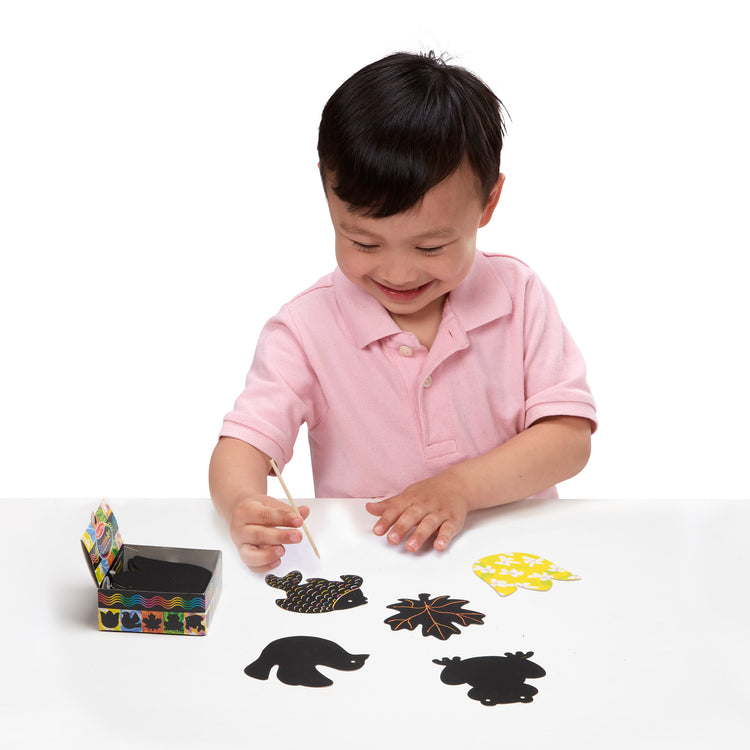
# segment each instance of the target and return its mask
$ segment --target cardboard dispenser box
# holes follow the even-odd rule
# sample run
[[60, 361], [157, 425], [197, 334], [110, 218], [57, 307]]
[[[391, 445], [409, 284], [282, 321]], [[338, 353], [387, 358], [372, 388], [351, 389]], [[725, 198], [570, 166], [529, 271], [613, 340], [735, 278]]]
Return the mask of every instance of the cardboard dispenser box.
[[116, 517], [106, 502], [102, 502], [94, 514], [81, 540], [85, 556], [97, 587], [99, 630], [141, 633], [158, 633], [178, 635], [206, 635], [221, 589], [221, 551], [197, 549], [123, 544]]

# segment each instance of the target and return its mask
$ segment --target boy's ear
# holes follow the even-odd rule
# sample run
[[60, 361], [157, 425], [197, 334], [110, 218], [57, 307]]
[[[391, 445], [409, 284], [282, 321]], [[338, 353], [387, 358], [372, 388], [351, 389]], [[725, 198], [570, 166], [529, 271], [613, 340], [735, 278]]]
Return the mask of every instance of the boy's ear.
[[479, 225], [480, 228], [488, 224], [499, 201], [500, 196], [505, 179], [505, 175], [503, 173], [499, 173], [498, 179], [492, 189], [482, 213]]

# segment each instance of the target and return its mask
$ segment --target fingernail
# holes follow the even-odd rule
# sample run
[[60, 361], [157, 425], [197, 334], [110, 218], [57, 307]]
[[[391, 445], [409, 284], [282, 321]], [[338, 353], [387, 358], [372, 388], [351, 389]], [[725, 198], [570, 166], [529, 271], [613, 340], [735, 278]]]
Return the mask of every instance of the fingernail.
[[374, 528], [373, 530], [375, 534], [381, 534], [384, 532], [384, 528], [381, 524], [377, 524]]
[[395, 533], [391, 533], [388, 537], [388, 540], [393, 543], [397, 543], [401, 540], [400, 539], [398, 534], [394, 532]]
[[417, 549], [417, 545], [416, 541], [409, 541], [406, 546], [410, 551], [414, 551]]

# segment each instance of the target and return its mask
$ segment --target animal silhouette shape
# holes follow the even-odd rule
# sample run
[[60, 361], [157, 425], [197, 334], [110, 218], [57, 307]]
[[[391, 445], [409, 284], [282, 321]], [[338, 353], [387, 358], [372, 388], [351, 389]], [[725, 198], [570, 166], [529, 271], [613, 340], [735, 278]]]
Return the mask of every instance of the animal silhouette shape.
[[524, 682], [528, 678], [536, 678], [545, 676], [546, 672], [541, 666], [528, 660], [534, 652], [523, 653], [519, 652], [513, 653], [506, 652], [504, 656], [487, 656], [471, 658], [463, 660], [459, 657], [436, 659], [432, 662], [445, 667], [441, 673], [441, 679], [445, 684], [456, 685], [467, 683], [472, 686], [467, 695], [487, 706], [519, 702], [530, 703], [539, 690], [535, 687]]
[[163, 624], [163, 629], [171, 631], [183, 631], [183, 626], [182, 621], [178, 614], [174, 613], [169, 613], [164, 617]]
[[283, 609], [303, 613], [321, 613], [351, 608], [365, 604], [367, 600], [360, 588], [364, 580], [360, 576], [347, 574], [340, 576], [341, 582], [319, 578], [311, 578], [301, 585], [302, 573], [295, 570], [280, 578], [271, 574], [266, 576], [265, 580], [268, 585], [286, 591], [286, 598], [276, 600], [276, 604]]
[[308, 636], [293, 636], [275, 640], [265, 647], [258, 658], [244, 669], [245, 674], [258, 680], [267, 680], [274, 665], [278, 667], [276, 675], [280, 682], [290, 685], [301, 685], [309, 687], [324, 687], [332, 685], [333, 681], [317, 670], [318, 665], [346, 671], [359, 670], [370, 654], [350, 654], [338, 644], [329, 640]]
[[206, 628], [205, 627], [205, 620], [203, 615], [199, 614], [193, 614], [185, 617], [185, 628], [189, 630], [194, 630], [198, 632], [204, 632]]
[[112, 588], [118, 588], [148, 591], [191, 593], [204, 593], [211, 579], [211, 571], [201, 566], [185, 563], [164, 561], [137, 555], [128, 560], [127, 569], [111, 575]]
[[137, 612], [126, 612], [128, 611], [122, 613], [121, 620], [122, 627], [128, 629], [133, 629], [141, 627], [141, 619]]

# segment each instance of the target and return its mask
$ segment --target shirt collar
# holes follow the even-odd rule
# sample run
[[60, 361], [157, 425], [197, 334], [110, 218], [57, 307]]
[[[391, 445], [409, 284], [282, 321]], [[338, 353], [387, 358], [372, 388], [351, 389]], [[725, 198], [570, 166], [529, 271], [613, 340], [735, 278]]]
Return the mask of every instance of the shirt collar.
[[[487, 256], [477, 251], [469, 273], [462, 283], [449, 294], [443, 316], [451, 312], [466, 332], [511, 313], [512, 303], [508, 290]], [[349, 329], [357, 346], [361, 349], [378, 340], [402, 332], [383, 306], [371, 295], [350, 281], [337, 266], [333, 275], [334, 292], [342, 317]]]
[[466, 332], [484, 325], [512, 312], [512, 300], [509, 292], [501, 277], [487, 255], [477, 250], [471, 269], [465, 280], [449, 294], [446, 304], [447, 310], [453, 312]]
[[370, 294], [349, 280], [337, 266], [333, 275], [333, 283], [336, 300], [343, 320], [350, 331], [357, 347], [361, 349], [378, 340], [402, 332], [390, 316], [385, 308]]

